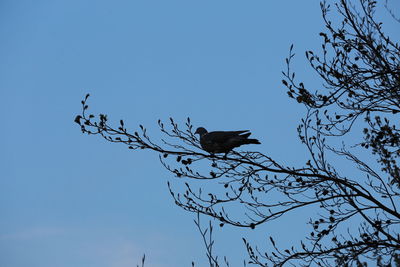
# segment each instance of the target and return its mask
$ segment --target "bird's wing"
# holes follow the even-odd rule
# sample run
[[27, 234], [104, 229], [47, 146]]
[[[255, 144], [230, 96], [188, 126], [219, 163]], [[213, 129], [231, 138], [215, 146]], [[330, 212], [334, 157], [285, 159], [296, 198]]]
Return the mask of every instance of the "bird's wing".
[[208, 133], [203, 136], [204, 141], [214, 143], [224, 143], [233, 138], [240, 136], [240, 134], [242, 134], [248, 132], [248, 130], [243, 130], [245, 131], [216, 131]]

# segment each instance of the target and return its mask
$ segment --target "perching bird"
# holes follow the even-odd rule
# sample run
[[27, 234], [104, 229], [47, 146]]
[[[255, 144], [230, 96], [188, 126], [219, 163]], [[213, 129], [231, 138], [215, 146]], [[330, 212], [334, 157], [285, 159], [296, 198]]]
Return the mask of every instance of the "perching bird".
[[261, 144], [257, 139], [248, 139], [251, 133], [247, 130], [243, 131], [220, 131], [208, 132], [204, 127], [198, 127], [195, 133], [200, 135], [200, 144], [202, 149], [210, 153], [224, 153], [226, 154], [234, 148], [242, 145], [249, 144]]

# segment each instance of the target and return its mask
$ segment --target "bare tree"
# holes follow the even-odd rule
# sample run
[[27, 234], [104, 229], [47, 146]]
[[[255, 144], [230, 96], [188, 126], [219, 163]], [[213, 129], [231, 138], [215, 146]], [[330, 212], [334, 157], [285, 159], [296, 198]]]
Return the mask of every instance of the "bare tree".
[[[299, 138], [309, 151], [309, 159], [305, 165], [300, 167], [287, 166], [260, 152], [232, 151], [226, 156], [203, 152], [193, 131], [193, 126], [189, 118], [182, 128], [171, 118], [168, 124], [158, 121], [160, 131], [165, 135], [164, 139], [156, 141], [149, 136], [145, 127], [140, 126], [140, 131], [131, 133], [126, 128], [123, 121], [116, 127], [111, 126], [106, 115], [95, 116], [88, 113], [87, 97], [82, 101], [83, 111], [74, 120], [81, 125], [82, 132], [91, 135], [100, 135], [108, 141], [123, 144], [134, 150], [149, 149], [159, 153], [159, 160], [166, 169], [185, 182], [186, 191], [182, 192], [176, 190], [168, 183], [169, 190], [177, 205], [188, 211], [203, 214], [218, 219], [221, 226], [228, 224], [233, 226], [254, 228], [299, 209], [310, 209], [316, 213], [309, 223], [314, 230], [296, 245], [289, 248], [279, 248], [271, 236], [270, 240], [274, 250], [265, 252], [244, 240], [249, 256], [249, 262], [261, 266], [292, 264], [298, 266], [315, 264], [330, 266], [364, 265], [363, 261], [371, 259], [381, 266], [392, 264], [400, 265], [399, 201], [400, 195], [400, 169], [398, 159], [400, 152], [400, 137], [398, 115], [400, 111], [400, 46], [382, 31], [382, 24], [375, 20], [376, 1], [362, 0], [358, 3], [342, 0], [333, 6], [341, 19], [336, 23], [329, 19], [330, 7], [325, 1], [321, 3], [322, 17], [327, 31], [320, 34], [323, 39], [321, 53], [307, 51], [306, 56], [311, 66], [323, 81], [323, 90], [313, 90], [297, 80], [291, 66], [294, 55], [292, 45], [289, 53], [283, 83], [288, 89], [288, 95], [307, 107], [307, 111], [298, 128]], [[340, 169], [337, 159], [345, 160], [357, 169], [357, 173], [347, 174]], [[201, 186], [192, 184], [192, 180], [202, 180]], [[355, 133], [359, 133], [360, 139], [352, 142]]]

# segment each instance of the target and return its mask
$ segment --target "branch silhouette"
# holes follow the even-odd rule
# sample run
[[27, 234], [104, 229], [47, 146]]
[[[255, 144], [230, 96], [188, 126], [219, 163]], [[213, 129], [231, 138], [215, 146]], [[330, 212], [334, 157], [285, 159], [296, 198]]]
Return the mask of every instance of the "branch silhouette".
[[[306, 57], [315, 72], [323, 81], [323, 90], [313, 90], [296, 80], [291, 65], [294, 58], [293, 44], [289, 50], [283, 82], [288, 90], [287, 95], [306, 107], [307, 111], [297, 130], [300, 139], [307, 149], [310, 156], [304, 166], [294, 167], [279, 162], [269, 155], [258, 151], [230, 150], [225, 153], [209, 153], [203, 150], [190, 119], [181, 126], [171, 118], [168, 123], [158, 120], [158, 128], [164, 137], [157, 141], [149, 135], [145, 127], [141, 125], [137, 131], [128, 131], [123, 120], [116, 127], [109, 123], [108, 116], [88, 114], [88, 94], [82, 101], [82, 113], [75, 118], [84, 134], [99, 135], [109, 142], [122, 144], [133, 150], [147, 149], [158, 153], [161, 165], [185, 184], [184, 192], [178, 191], [168, 182], [169, 192], [177, 205], [187, 211], [208, 216], [219, 220], [221, 228], [224, 224], [252, 229], [300, 209], [312, 209], [317, 217], [308, 221], [313, 230], [299, 244], [288, 249], [280, 248], [271, 236], [270, 240], [273, 250], [265, 252], [243, 239], [249, 256], [249, 262], [261, 266], [292, 264], [296, 266], [318, 264], [323, 266], [361, 264], [363, 260], [371, 259], [381, 265], [393, 263], [400, 265], [399, 201], [400, 195], [400, 168], [397, 160], [400, 155], [400, 133], [397, 127], [400, 108], [400, 46], [383, 32], [381, 23], [375, 20], [376, 1], [360, 0], [357, 5], [345, 0], [341, 0], [334, 7], [342, 21], [334, 23], [328, 18], [332, 8], [325, 1], [320, 4], [326, 31], [319, 34], [322, 38], [322, 56], [310, 50], [306, 52]], [[335, 158], [347, 161], [358, 173], [350, 176], [343, 173]], [[349, 150], [344, 142], [349, 142], [348, 133], [360, 132], [363, 138], [351, 144]], [[367, 153], [379, 164], [372, 164], [361, 159], [359, 155]], [[212, 240], [207, 245], [207, 255], [212, 255]], [[215, 258], [209, 256], [210, 265], [218, 266]], [[197, 225], [204, 239], [206, 233]], [[194, 179], [203, 183], [193, 183]]]

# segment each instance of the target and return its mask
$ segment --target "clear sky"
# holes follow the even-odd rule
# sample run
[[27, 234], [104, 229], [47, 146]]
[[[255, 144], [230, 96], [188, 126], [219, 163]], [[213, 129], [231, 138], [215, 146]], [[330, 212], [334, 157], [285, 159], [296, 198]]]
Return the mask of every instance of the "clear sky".
[[[310, 1], [162, 0], [89, 1], [85, 0], [1, 0], [0, 5], [0, 105], [1, 122], [0, 143], [0, 266], [9, 267], [121, 267], [136, 266], [145, 252], [148, 266], [166, 267], [187, 266], [193, 261], [205, 267], [205, 251], [193, 222], [194, 215], [175, 206], [165, 184], [170, 180], [178, 189], [182, 184], [160, 165], [156, 154], [144, 151], [133, 152], [122, 146], [108, 143], [97, 137], [82, 135], [78, 125], [73, 123], [74, 116], [80, 112], [80, 102], [86, 93], [92, 94], [89, 104], [93, 112], [108, 113], [111, 123], [124, 119], [128, 129], [136, 129], [140, 123], [147, 126], [152, 136], [161, 137], [156, 128], [156, 120], [172, 118], [181, 123], [189, 116], [195, 126], [203, 126], [210, 130], [235, 130], [250, 129], [263, 145], [248, 147], [259, 150], [287, 163], [300, 164], [306, 161], [306, 152], [297, 139], [296, 127], [305, 109], [287, 97], [281, 81], [289, 46], [295, 44], [297, 74], [312, 86], [321, 86], [304, 59], [304, 50], [320, 47], [319, 31], [323, 30], [318, 1]], [[252, 231], [228, 227], [216, 228], [217, 254], [231, 258], [231, 266], [239, 266], [246, 254], [240, 237], [245, 236], [264, 247], [267, 236], [273, 235], [279, 244], [291, 246], [310, 229], [302, 225], [309, 219], [293, 216]], [[400, 10], [399, 3], [389, 1], [395, 10]]]

